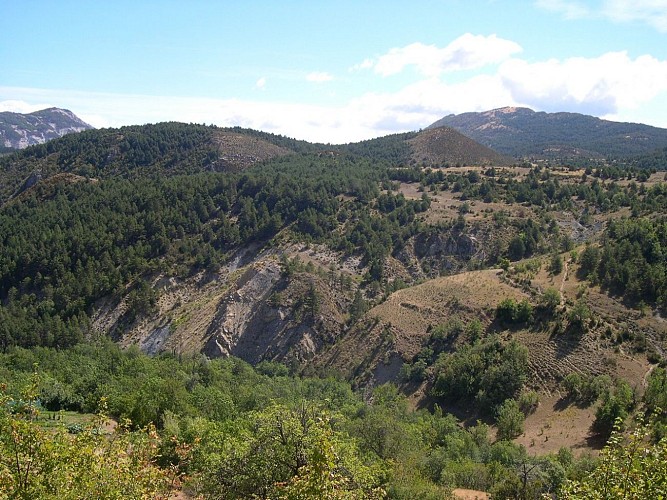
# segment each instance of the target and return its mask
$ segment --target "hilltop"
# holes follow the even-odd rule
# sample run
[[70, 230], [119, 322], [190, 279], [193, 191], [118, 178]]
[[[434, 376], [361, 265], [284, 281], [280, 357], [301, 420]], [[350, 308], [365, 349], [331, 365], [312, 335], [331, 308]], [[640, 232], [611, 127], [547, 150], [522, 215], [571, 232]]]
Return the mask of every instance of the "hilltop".
[[517, 158], [541, 158], [566, 160], [577, 159], [626, 158], [650, 153], [667, 146], [667, 130], [642, 124], [615, 122], [581, 114], [561, 112], [557, 113], [536, 112], [528, 108], [506, 107], [483, 112], [472, 112], [455, 115], [449, 115], [431, 124], [428, 128], [449, 126], [484, 145], [504, 154]]
[[363, 158], [376, 162], [388, 162], [398, 165], [507, 165], [510, 160], [450, 129], [444, 128], [434, 131], [400, 134], [339, 146], [309, 143], [273, 134], [235, 127], [229, 128], [171, 122], [165, 123], [94, 130], [89, 130], [30, 147], [0, 161], [4, 170], [0, 201], [4, 200], [21, 188], [30, 177], [46, 178], [57, 173], [65, 172], [95, 178], [138, 178], [153, 175], [177, 175], [204, 172], [239, 171], [260, 163], [287, 155], [315, 154], [320, 158], [334, 158], [341, 155]]
[[0, 145], [8, 149], [22, 149], [35, 144], [41, 144], [55, 138], [61, 137], [67, 134], [88, 130], [93, 128], [68, 110], [54, 107], [26, 114], [7, 112], [0, 112]]

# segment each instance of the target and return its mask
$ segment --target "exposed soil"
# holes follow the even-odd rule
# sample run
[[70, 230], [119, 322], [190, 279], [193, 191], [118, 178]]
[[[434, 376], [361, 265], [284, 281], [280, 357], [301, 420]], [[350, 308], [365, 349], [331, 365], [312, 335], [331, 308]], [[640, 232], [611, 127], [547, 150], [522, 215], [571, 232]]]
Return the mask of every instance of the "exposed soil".
[[490, 498], [488, 494], [484, 492], [475, 490], [456, 488], [452, 492], [455, 498], [462, 500], [487, 500]]
[[596, 454], [604, 444], [598, 437], [591, 433], [590, 428], [595, 418], [596, 405], [581, 409], [556, 395], [548, 396], [542, 394], [540, 403], [536, 411], [527, 417], [525, 423], [525, 432], [514, 441], [524, 446], [530, 455], [540, 456], [546, 454], [555, 453], [562, 447], [568, 448], [577, 456], [588, 453]]

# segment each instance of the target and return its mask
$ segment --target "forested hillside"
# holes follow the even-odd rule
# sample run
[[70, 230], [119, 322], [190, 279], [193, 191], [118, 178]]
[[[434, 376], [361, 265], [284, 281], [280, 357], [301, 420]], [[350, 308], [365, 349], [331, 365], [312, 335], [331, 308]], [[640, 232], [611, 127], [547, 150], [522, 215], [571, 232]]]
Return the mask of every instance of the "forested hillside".
[[451, 127], [484, 145], [515, 158], [522, 158], [526, 157], [556, 159], [563, 161], [575, 159], [605, 159], [626, 158], [638, 155], [645, 155], [667, 146], [667, 130], [642, 124], [614, 122], [576, 113], [554, 113], [536, 112], [527, 108], [503, 108], [479, 113], [463, 113], [459, 115], [449, 115], [433, 123], [429, 128], [435, 128], [445, 126]]
[[[464, 430], [454, 418], [436, 407], [434, 412], [410, 410], [407, 400], [390, 386], [378, 387], [365, 402], [343, 381], [332, 379], [294, 378], [281, 364], [261, 363], [255, 368], [237, 359], [209, 360], [201, 356], [179, 359], [168, 356], [149, 358], [134, 350], [123, 351], [105, 341], [63, 351], [15, 349], [0, 356], [0, 372], [6, 382], [0, 395], [0, 466], [3, 472], [0, 492], [11, 497], [36, 498], [90, 497], [162, 498], [184, 482], [191, 494], [209, 498], [446, 498], [454, 486], [487, 491], [498, 498], [532, 498], [563, 491], [567, 498], [585, 498], [606, 488], [621, 491], [634, 491], [646, 498], [664, 487], [664, 475], [624, 486], [615, 484], [605, 473], [642, 475], [664, 471], [664, 442], [652, 449], [658, 454], [642, 470], [638, 464], [623, 462], [627, 453], [638, 458], [647, 444], [636, 440], [628, 453], [619, 436], [599, 466], [589, 457], [577, 458], [565, 447], [554, 454], [536, 457], [504, 438], [492, 439], [489, 426], [480, 422]], [[82, 422], [73, 411], [98, 412], [98, 417]], [[664, 370], [657, 369], [649, 383], [665, 383]], [[109, 416], [120, 423], [111, 427]]]
[[[62, 461], [93, 462], [108, 474], [109, 495], [159, 495], [184, 483], [188, 492], [210, 498], [441, 498], [453, 488], [484, 490], [500, 498], [533, 498], [561, 491], [572, 497], [595, 486], [586, 479], [597, 463], [593, 454], [618, 429], [662, 406], [667, 334], [664, 317], [667, 312], [667, 189], [664, 171], [611, 163], [590, 165], [516, 164], [447, 128], [402, 134], [341, 146], [313, 144], [245, 129], [167, 123], [81, 132], [0, 158], [0, 380], [7, 381], [0, 407], [2, 478], [8, 478], [7, 495], [48, 497], [92, 487], [92, 476], [58, 466]], [[141, 449], [140, 457], [112, 475], [104, 445], [115, 424], [118, 447]], [[124, 477], [146, 472], [143, 494], [122, 490]], [[67, 412], [69, 429], [43, 430], [60, 410]], [[646, 430], [659, 442], [666, 425], [659, 414]], [[112, 417], [101, 432], [91, 413]], [[614, 461], [623, 448], [618, 444], [601, 459]], [[26, 475], [23, 464], [36, 460], [42, 465]], [[29, 435], [41, 443], [55, 444], [31, 448]], [[652, 450], [662, 454], [664, 441]], [[19, 449], [20, 461], [9, 459]]]

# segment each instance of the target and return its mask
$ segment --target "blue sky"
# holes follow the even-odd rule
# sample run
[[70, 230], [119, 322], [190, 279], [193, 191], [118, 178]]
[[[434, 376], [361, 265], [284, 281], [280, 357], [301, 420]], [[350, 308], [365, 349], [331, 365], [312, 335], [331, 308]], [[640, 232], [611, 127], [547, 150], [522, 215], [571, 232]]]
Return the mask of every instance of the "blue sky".
[[615, 120], [640, 122], [667, 128], [667, 0], [602, 0], [585, 2], [564, 0], [508, 1], [421, 0], [405, 1], [296, 0], [288, 1], [92, 1], [0, 0], [0, 110], [27, 112], [49, 106], [67, 107], [97, 128], [171, 120], [253, 128], [313, 141], [340, 143], [422, 128], [448, 114], [524, 105], [536, 110], [581, 112]]

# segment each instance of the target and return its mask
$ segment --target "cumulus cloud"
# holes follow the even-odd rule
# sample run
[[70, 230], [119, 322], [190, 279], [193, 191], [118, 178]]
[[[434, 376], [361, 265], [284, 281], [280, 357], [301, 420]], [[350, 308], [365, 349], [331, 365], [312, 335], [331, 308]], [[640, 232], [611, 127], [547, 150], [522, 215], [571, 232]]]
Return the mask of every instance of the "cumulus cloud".
[[[579, 112], [624, 121], [639, 121], [667, 128], [667, 117], [655, 103], [667, 103], [667, 62], [648, 55], [632, 58], [625, 52], [610, 52], [597, 57], [558, 59], [534, 62], [516, 57], [504, 58], [489, 71], [454, 79], [442, 78], [441, 69], [422, 72], [431, 75], [419, 78], [395, 91], [363, 93], [337, 105], [309, 105], [291, 102], [270, 102], [253, 100], [113, 94], [0, 87], [0, 109], [27, 112], [54, 105], [69, 109], [95, 127], [117, 126], [174, 120], [183, 122], [210, 123], [222, 126], [243, 126], [316, 142], [344, 143], [425, 127], [447, 114], [486, 110], [506, 106], [525, 106], [542, 111], [562, 111]], [[500, 55], [487, 59], [498, 62]]]
[[573, 58], [532, 63], [517, 59], [510, 60], [502, 64], [499, 71], [504, 87], [508, 89], [514, 101], [547, 111], [567, 110], [593, 114], [598, 116], [615, 115], [621, 110], [631, 110], [667, 91], [667, 61], [660, 61], [650, 56], [641, 56], [633, 60], [624, 52], [611, 52], [596, 58]]
[[313, 83], [322, 83], [327, 82], [333, 80], [333, 76], [328, 73], [324, 72], [312, 72], [306, 75], [306, 80]]
[[360, 67], [372, 67], [377, 74], [388, 76], [399, 73], [409, 66], [413, 66], [424, 76], [433, 77], [445, 72], [479, 68], [491, 64], [498, 63], [521, 51], [521, 46], [515, 42], [500, 38], [495, 35], [485, 36], [467, 33], [454, 40], [445, 47], [441, 48], [434, 45], [427, 45], [420, 43], [415, 43], [399, 48], [394, 48], [373, 62], [365, 61]]

